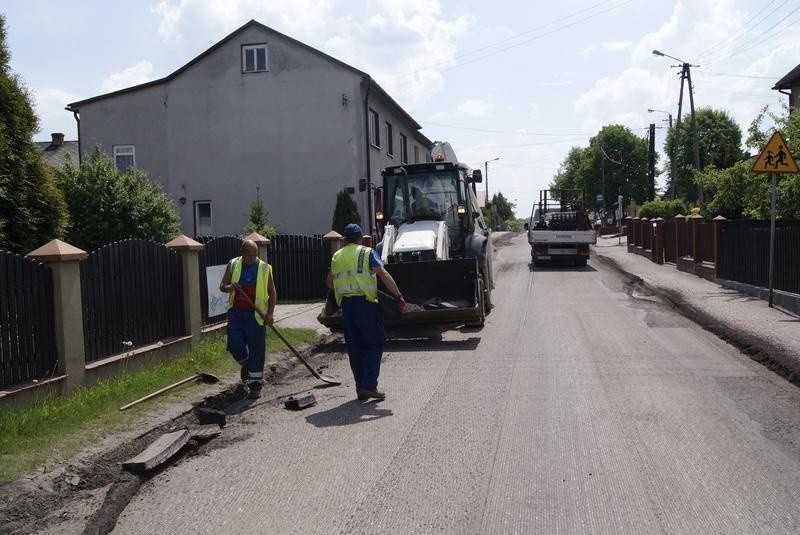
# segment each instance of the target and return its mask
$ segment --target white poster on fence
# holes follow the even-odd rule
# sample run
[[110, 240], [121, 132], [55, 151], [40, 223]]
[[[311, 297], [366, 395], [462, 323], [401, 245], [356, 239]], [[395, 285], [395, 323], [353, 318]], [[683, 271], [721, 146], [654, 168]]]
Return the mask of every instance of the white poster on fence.
[[208, 317], [214, 317], [220, 315], [225, 314], [227, 310], [228, 294], [224, 293], [219, 290], [219, 285], [226, 270], [227, 264], [222, 265], [208, 266], [206, 269], [208, 297]]

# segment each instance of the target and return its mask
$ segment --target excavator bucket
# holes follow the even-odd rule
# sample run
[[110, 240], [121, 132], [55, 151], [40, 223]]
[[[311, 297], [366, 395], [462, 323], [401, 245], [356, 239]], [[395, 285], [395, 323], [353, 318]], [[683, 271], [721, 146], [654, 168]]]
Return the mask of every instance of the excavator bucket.
[[[387, 328], [398, 327], [429, 327], [444, 330], [462, 325], [477, 326], [482, 325], [484, 317], [477, 258], [464, 258], [439, 261], [426, 261], [386, 264], [385, 267], [395, 280], [402, 292], [406, 302], [406, 306], [402, 314], [384, 314], [384, 322]], [[341, 330], [341, 313], [331, 295], [318, 319], [322, 324], [334, 330]], [[385, 292], [386, 288], [378, 288]]]

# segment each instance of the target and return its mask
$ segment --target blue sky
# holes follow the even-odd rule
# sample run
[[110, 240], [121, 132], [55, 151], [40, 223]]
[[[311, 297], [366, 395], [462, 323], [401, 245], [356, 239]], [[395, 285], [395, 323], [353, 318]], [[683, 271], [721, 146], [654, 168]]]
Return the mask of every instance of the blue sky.
[[[489, 168], [489, 194], [500, 192], [517, 205], [517, 215], [527, 216], [539, 190], [548, 185], [572, 146], [585, 146], [604, 124], [622, 124], [644, 138], [650, 123], [666, 127], [667, 113], [647, 113], [648, 107], [676, 114], [680, 83], [673, 59], [651, 55], [654, 48], [698, 66], [692, 69], [696, 106], [726, 110], [744, 130], [765, 104], [777, 111], [788, 97], [770, 89], [776, 81], [800, 63], [800, 0], [561, 0], [553, 3], [536, 0], [455, 1], [445, 0], [307, 0], [278, 1], [238, 0], [131, 0], [127, 2], [80, 0], [73, 2], [0, 0], [0, 12], [6, 17], [11, 66], [33, 93], [42, 128], [36, 140], [48, 140], [51, 132], [65, 132], [67, 139], [77, 139], [75, 120], [64, 108], [68, 103], [168, 75], [252, 18], [371, 74], [423, 127], [423, 133], [431, 139], [450, 141], [460, 159], [474, 167]], [[661, 149], [666, 129], [656, 130], [656, 146]]]

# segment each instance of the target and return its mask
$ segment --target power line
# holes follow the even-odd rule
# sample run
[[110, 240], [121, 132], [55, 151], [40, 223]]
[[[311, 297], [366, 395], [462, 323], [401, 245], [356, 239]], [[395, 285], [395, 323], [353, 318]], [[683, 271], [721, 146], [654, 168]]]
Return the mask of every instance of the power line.
[[[607, 13], [617, 9], [632, 2], [634, 0], [624, 0], [616, 5], [572, 22], [555, 28], [535, 36], [531, 38], [469, 60], [457, 64], [450, 67], [442, 68], [437, 72], [447, 72], [498, 54], [523, 45], [586, 21]], [[465, 54], [458, 57], [463, 57], [496, 46], [501, 43], [516, 39], [520, 36], [545, 28], [555, 23], [551, 22], [543, 26], [506, 39]], [[423, 71], [434, 69], [444, 64], [440, 62], [424, 68], [418, 69], [412, 72], [410, 77], [407, 75], [399, 75], [394, 78], [405, 80], [413, 77]], [[414, 83], [413, 79], [402, 83], [396, 84], [389, 82], [385, 85], [394, 89], [406, 86]], [[576, 13], [582, 13], [593, 9], [598, 6], [610, 3], [611, 0], [608, 0], [594, 5]], [[576, 16], [573, 14], [558, 20], [554, 22], [560, 22]]]
[[[709, 53], [727, 43], [734, 43], [738, 38], [747, 33], [744, 29], [754, 20], [765, 11], [776, 1], [772, 0], [752, 17], [743, 23], [742, 28], [744, 28], [734, 35], [726, 37], [708, 48], [700, 52], [697, 57], [701, 59], [711, 54]], [[765, 20], [774, 13], [789, 0], [785, 0], [764, 17]], [[757, 27], [762, 21], [758, 21], [753, 27]]]
[[464, 127], [439, 123], [426, 121], [419, 121], [427, 125], [436, 126], [461, 130], [475, 131], [479, 132], [490, 133], [514, 135], [525, 136], [576, 136], [593, 135], [588, 133], [538, 133], [520, 132], [496, 130], [474, 128], [470, 127]]

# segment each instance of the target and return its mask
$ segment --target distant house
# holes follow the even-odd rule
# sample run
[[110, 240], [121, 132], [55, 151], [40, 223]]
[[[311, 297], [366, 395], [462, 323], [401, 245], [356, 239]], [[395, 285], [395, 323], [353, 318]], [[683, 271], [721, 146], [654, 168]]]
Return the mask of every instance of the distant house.
[[34, 142], [40, 151], [46, 164], [60, 169], [68, 159], [74, 164], [77, 165], [79, 160], [79, 146], [78, 141], [64, 141], [64, 133], [51, 133], [51, 142]]
[[365, 230], [374, 228], [374, 186], [380, 183], [380, 171], [384, 166], [425, 161], [433, 143], [420, 132], [421, 126], [388, 95], [369, 75], [296, 40], [251, 20], [179, 69], [162, 79], [72, 103], [66, 109], [77, 113], [81, 145], [85, 154], [97, 145], [114, 158], [119, 169], [134, 165], [159, 182], [174, 200], [182, 218], [182, 232], [191, 236], [243, 233], [250, 204], [259, 185], [271, 225], [277, 225], [281, 233], [322, 234], [329, 232], [337, 193], [344, 189], [354, 194]]
[[798, 108], [798, 97], [800, 97], [800, 65], [798, 65], [776, 83], [772, 89], [788, 95], [790, 108]]

